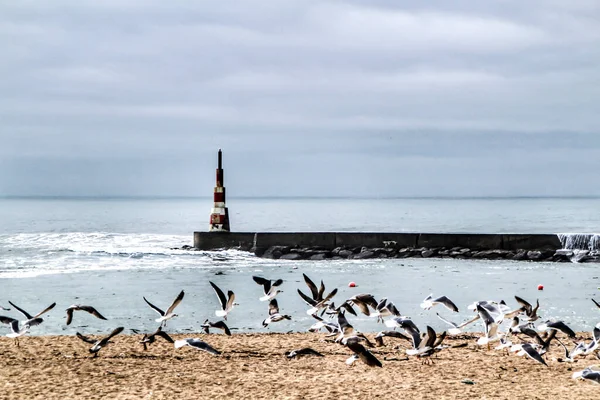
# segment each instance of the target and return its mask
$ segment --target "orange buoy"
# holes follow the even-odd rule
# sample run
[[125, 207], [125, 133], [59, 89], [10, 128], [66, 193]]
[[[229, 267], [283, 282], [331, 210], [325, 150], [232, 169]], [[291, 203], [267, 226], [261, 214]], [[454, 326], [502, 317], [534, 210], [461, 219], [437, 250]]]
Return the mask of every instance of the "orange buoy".
[[544, 286], [540, 284], [541, 285], [538, 285], [537, 289], [539, 290], [543, 290], [544, 288]]
[[348, 287], [351, 287], [352, 288], [357, 286], [355, 282], [349, 282]]

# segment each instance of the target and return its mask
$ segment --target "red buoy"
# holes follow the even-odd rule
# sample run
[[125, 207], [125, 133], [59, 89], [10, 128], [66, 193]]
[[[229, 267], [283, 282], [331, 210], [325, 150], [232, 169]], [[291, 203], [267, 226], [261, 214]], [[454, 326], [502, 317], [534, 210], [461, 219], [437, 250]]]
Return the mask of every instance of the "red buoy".
[[541, 285], [538, 285], [537, 289], [539, 290], [543, 290], [544, 288], [544, 286], [540, 284]]
[[352, 288], [357, 286], [355, 282], [349, 282], [348, 287], [351, 287]]

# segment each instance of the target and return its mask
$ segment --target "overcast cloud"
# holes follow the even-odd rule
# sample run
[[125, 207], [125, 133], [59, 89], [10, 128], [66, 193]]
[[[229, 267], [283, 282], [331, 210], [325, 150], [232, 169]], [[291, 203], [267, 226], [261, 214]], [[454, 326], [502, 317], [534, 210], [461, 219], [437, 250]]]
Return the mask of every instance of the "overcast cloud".
[[362, 0], [348, 1], [270, 0], [229, 1], [55, 0], [50, 2], [0, 0], [0, 195], [212, 195], [217, 148], [223, 148], [227, 188], [230, 196], [467, 196], [600, 195], [598, 176], [600, 162], [600, 4], [597, 0], [469, 1], [432, 1]]

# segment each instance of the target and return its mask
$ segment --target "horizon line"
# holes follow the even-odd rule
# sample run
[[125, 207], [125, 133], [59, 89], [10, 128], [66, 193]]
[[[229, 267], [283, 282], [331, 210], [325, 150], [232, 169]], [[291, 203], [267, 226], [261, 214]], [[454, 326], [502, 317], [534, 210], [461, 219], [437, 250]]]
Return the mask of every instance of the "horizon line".
[[[338, 199], [371, 200], [375, 199], [384, 200], [417, 200], [421, 199], [426, 200], [466, 200], [471, 199], [475, 200], [512, 199], [600, 199], [600, 195], [535, 195], [479, 196], [389, 196], [346, 196], [342, 195], [338, 196], [314, 196], [310, 195], [270, 196], [261, 195], [259, 196], [236, 196], [232, 199], [279, 199], [283, 200], [302, 199]], [[210, 199], [214, 196], [207, 195], [199, 196], [173, 195], [0, 195], [0, 199], [13, 200], [23, 199], [40, 200], [120, 200], [161, 200]]]

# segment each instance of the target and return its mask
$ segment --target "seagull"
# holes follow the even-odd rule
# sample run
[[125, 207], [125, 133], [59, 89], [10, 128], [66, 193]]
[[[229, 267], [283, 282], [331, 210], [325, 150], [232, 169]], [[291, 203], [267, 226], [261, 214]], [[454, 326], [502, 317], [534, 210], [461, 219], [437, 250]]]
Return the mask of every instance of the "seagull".
[[572, 352], [569, 352], [569, 351], [565, 345], [558, 339], [556, 339], [564, 349], [564, 358], [560, 359], [561, 358], [557, 359], [557, 361], [562, 362], [570, 362], [568, 363], [574, 362], [574, 357], [576, 356], [572, 353], [575, 353], [575, 349], [581, 344], [579, 344], [574, 348]]
[[398, 331], [391, 331], [387, 330], [389, 331], [382, 331], [378, 333], [377, 334], [374, 338], [376, 342], [378, 347], [384, 346], [383, 338], [386, 337], [391, 337], [405, 339], [409, 341], [411, 340], [411, 338]]
[[444, 339], [446, 335], [446, 331], [442, 333], [439, 338], [438, 338], [436, 333], [431, 326], [427, 326], [427, 332], [423, 336], [419, 336], [419, 341], [416, 341], [413, 343], [417, 345], [411, 349], [407, 349], [406, 352], [407, 355], [415, 355], [419, 357], [425, 357], [429, 356], [433, 354], [437, 351], [441, 351], [441, 344]]
[[325, 356], [321, 353], [315, 350], [307, 347], [308, 348], [304, 348], [287, 352], [285, 354], [288, 359], [296, 358], [296, 357], [312, 355], [319, 357], [323, 357]]
[[494, 318], [486, 308], [479, 304], [477, 304], [477, 311], [484, 324], [485, 336], [478, 339], [477, 342], [478, 345], [488, 345], [489, 350], [489, 343], [500, 339], [500, 335], [498, 333], [498, 324]]
[[230, 336], [231, 336], [231, 332], [230, 330], [224, 321], [210, 322], [207, 318], [201, 326], [206, 334], [209, 334], [209, 328], [215, 328], [223, 330], [225, 335]]
[[414, 322], [410, 318], [404, 317], [396, 317], [385, 321], [386, 326], [393, 328], [400, 327], [410, 336], [412, 340], [413, 348], [417, 348], [419, 346], [421, 339], [420, 331]]
[[434, 306], [438, 304], [442, 304], [443, 305], [450, 310], [454, 312], [459, 312], [458, 308], [450, 299], [445, 296], [438, 297], [434, 299], [431, 293], [424, 300], [420, 305], [420, 307], [426, 310], [430, 309]]
[[600, 384], [600, 372], [595, 365], [591, 367], [588, 367], [583, 370], [573, 373], [572, 378], [574, 379], [589, 380], [597, 384]]
[[310, 315], [317, 313], [319, 309], [324, 308], [328, 306], [328, 301], [336, 295], [338, 288], [335, 288], [334, 290], [321, 300], [318, 301], [309, 297], [303, 293], [300, 289], [296, 289], [302, 299], [309, 305], [313, 307], [305, 312]]
[[311, 326], [308, 330], [310, 332], [318, 332], [321, 328], [325, 328], [329, 333], [334, 333], [339, 331], [339, 325], [332, 322], [326, 321], [322, 318], [316, 315], [316, 314], [312, 314], [310, 315], [318, 321], [312, 325]]
[[383, 318], [387, 316], [392, 316], [397, 317], [401, 316], [400, 312], [392, 302], [387, 300], [387, 298], [383, 298], [376, 306], [376, 311], [370, 315], [377, 318], [378, 322], [383, 322]]
[[252, 276], [253, 280], [258, 284], [263, 286], [264, 295], [258, 299], [261, 301], [267, 301], [273, 299], [277, 294], [282, 292], [278, 287], [283, 283], [283, 279], [278, 279], [274, 281], [270, 280], [257, 276]]
[[547, 332], [551, 330], [556, 330], [560, 331], [568, 336], [568, 337], [573, 338], [576, 336], [575, 332], [562, 321], [556, 321], [548, 320], [538, 326], [538, 331], [543, 332]]
[[109, 335], [99, 340], [96, 340], [83, 335], [76, 331], [76, 336], [80, 339], [87, 343], [94, 344], [89, 350], [89, 352], [94, 354], [94, 357], [97, 357], [99, 351], [104, 347], [110, 343], [110, 339], [122, 332], [125, 329], [122, 327], [118, 327], [112, 331]]
[[537, 314], [537, 312], [539, 308], [539, 300], [540, 299], [536, 300], [536, 306], [534, 307], [529, 303], [523, 299], [518, 296], [514, 296], [517, 301], [521, 306], [521, 311], [525, 313], [526, 317], [527, 316], [529, 321], [535, 321], [540, 318]]
[[477, 304], [486, 310], [493, 317], [495, 322], [499, 324], [503, 321], [506, 313], [511, 313], [510, 308], [502, 301], [499, 303], [491, 300], [489, 301], [480, 301], [470, 304], [467, 308], [473, 311], [477, 311]]
[[481, 318], [478, 314], [476, 317], [461, 324], [457, 324], [444, 318], [438, 313], [436, 313], [439, 319], [448, 324], [452, 326], [453, 328], [448, 329], [448, 334], [453, 335], [457, 335], [461, 333], [462, 333], [461, 329], [470, 324]]
[[53, 303], [45, 309], [37, 314], [32, 316], [24, 310], [20, 308], [11, 302], [9, 301], [10, 304], [17, 310], [27, 318], [27, 320], [21, 322], [22, 325], [27, 325], [34, 326], [34, 324], [30, 324], [34, 320], [39, 320], [35, 325], [38, 325], [43, 322], [43, 320], [40, 316], [54, 308], [56, 305], [56, 303]]
[[369, 316], [370, 314], [369, 306], [376, 310], [378, 303], [375, 299], [373, 295], [364, 293], [362, 294], [358, 294], [353, 296], [346, 301], [353, 305], [357, 306], [364, 315]]
[[94, 308], [90, 306], [83, 305], [77, 304], [73, 304], [75, 305], [72, 305], [66, 309], [67, 314], [67, 318], [66, 325], [70, 325], [72, 321], [73, 316], [73, 312], [76, 310], [84, 311], [89, 313], [100, 319], [104, 320], [108, 320], [103, 316]]
[[150, 334], [145, 334], [140, 342], [142, 345], [143, 343], [144, 350], [147, 350], [147, 345], [148, 345], [155, 342], [156, 340], [156, 336], [161, 337], [165, 340], [170, 343], [174, 343], [173, 339], [165, 332], [162, 329], [162, 325], [159, 325], [159, 326], [156, 331]]
[[19, 325], [19, 321], [8, 317], [0, 317], [0, 322], [10, 324], [11, 328], [11, 333], [6, 334], [7, 337], [15, 339], [15, 343], [17, 347], [20, 347], [19, 337], [23, 336], [28, 333], [30, 326], [38, 325], [44, 320], [41, 318], [37, 318], [31, 319], [26, 323]]
[[222, 317], [227, 321], [227, 314], [232, 310], [235, 305], [239, 305], [235, 301], [235, 295], [230, 289], [228, 292], [228, 297], [226, 298], [223, 292], [217, 285], [210, 281], [209, 282], [213, 288], [219, 300], [222, 309], [215, 311], [216, 316]]
[[532, 338], [536, 340], [538, 344], [548, 348], [550, 342], [554, 337], [555, 334], [549, 337], [548, 341], [544, 341], [540, 336], [536, 330], [534, 329], [533, 322], [528, 322], [520, 324], [519, 318], [515, 316], [513, 320], [512, 324], [507, 331], [511, 334], [523, 334]]
[[198, 338], [187, 338], [189, 339], [176, 340], [174, 343], [175, 350], [184, 346], [189, 346], [201, 350], [208, 352], [214, 355], [218, 355], [222, 353], [215, 349], [203, 341]]
[[360, 343], [360, 338], [352, 337], [345, 341], [345, 345], [351, 350], [353, 351], [354, 355], [345, 362], [350, 365], [355, 361], [359, 359], [369, 366], [374, 367], [382, 367], [382, 363], [368, 350]]
[[524, 344], [512, 346], [514, 350], [521, 350], [516, 354], [520, 356], [526, 355], [533, 360], [538, 362], [546, 366], [547, 364], [540, 354], [536, 349], [540, 346], [528, 343], [522, 343]]
[[307, 275], [303, 273], [303, 277], [310, 291], [311, 291], [312, 299], [318, 302], [322, 300], [323, 300], [323, 296], [325, 289], [325, 287], [323, 282], [322, 279], [320, 285], [319, 289], [314, 283]]
[[267, 327], [270, 323], [278, 322], [284, 320], [284, 319], [291, 320], [291, 316], [287, 315], [283, 315], [279, 313], [279, 309], [278, 304], [276, 299], [271, 299], [269, 303], [269, 317], [262, 322], [263, 327]]
[[[344, 309], [349, 313], [355, 316], [357, 316], [357, 314], [348, 300], [346, 300], [338, 307], [336, 307], [334, 302], [330, 302], [324, 312], [331, 317], [336, 316], [343, 309]], [[313, 315], [315, 314], [310, 314]]]
[[336, 342], [340, 342], [345, 338], [353, 336], [356, 334], [354, 329], [352, 325], [348, 321], [345, 316], [345, 313], [342, 312], [338, 314], [338, 328], [339, 334], [337, 338], [336, 337]]
[[158, 313], [158, 314], [162, 316], [158, 318], [154, 321], [161, 323], [161, 327], [166, 325], [166, 321], [177, 316], [174, 312], [174, 310], [179, 304], [182, 300], [184, 296], [184, 291], [182, 290], [177, 297], [169, 307], [166, 312], [162, 310], [156, 306], [151, 303], [144, 297], [143, 298], [148, 305]]

